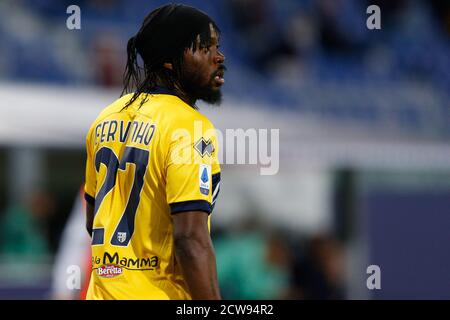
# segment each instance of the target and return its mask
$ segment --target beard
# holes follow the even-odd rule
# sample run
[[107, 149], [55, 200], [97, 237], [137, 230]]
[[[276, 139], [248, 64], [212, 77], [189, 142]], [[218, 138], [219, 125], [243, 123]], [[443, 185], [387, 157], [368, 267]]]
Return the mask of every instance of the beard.
[[217, 74], [214, 72], [210, 77], [207, 83], [204, 85], [201, 74], [195, 71], [183, 70], [183, 72], [180, 81], [182, 87], [188, 95], [192, 98], [196, 100], [202, 100], [207, 103], [214, 105], [220, 105], [222, 101], [222, 94], [219, 87], [214, 87], [214, 79]]

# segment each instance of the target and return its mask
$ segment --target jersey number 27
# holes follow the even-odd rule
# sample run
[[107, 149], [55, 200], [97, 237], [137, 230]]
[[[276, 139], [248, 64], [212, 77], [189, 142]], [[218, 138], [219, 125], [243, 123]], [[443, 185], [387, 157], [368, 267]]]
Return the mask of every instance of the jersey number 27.
[[[94, 218], [105, 197], [116, 185], [117, 175], [118, 170], [126, 171], [128, 163], [135, 165], [135, 172], [132, 187], [126, 207], [114, 232], [109, 243], [116, 246], [127, 246], [134, 232], [135, 220], [136, 213], [140, 200], [140, 194], [143, 187], [144, 177], [148, 163], [149, 155], [149, 151], [133, 147], [126, 147], [122, 159], [119, 161], [113, 150], [107, 147], [102, 147], [97, 151], [95, 159], [95, 165], [97, 172], [100, 170], [100, 165], [104, 164], [107, 169], [106, 177], [99, 191], [96, 196], [95, 201]], [[102, 245], [104, 242], [104, 236], [105, 232], [104, 228], [93, 228], [92, 245]]]

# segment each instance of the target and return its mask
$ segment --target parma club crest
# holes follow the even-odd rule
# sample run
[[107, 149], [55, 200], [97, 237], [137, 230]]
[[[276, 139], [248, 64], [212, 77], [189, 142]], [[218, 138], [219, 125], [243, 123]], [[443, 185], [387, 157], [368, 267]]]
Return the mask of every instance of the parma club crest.
[[127, 237], [127, 233], [125, 232], [118, 232], [117, 235], [117, 239], [120, 243], [124, 243], [126, 241]]

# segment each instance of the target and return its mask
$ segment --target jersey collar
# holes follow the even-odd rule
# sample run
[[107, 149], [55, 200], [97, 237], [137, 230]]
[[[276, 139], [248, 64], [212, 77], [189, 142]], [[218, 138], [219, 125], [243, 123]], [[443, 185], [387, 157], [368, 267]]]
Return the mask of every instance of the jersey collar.
[[[172, 95], [177, 97], [184, 102], [184, 101], [177, 93], [174, 89], [170, 89], [166, 87], [158, 86], [153, 89], [149, 90], [146, 90], [145, 93], [152, 94], [161, 94]], [[195, 106], [190, 105], [185, 102], [186, 104], [195, 109], [197, 109], [198, 108], [194, 105]]]
[[145, 93], [154, 94], [164, 94], [178, 96], [175, 90], [167, 88], [168, 87], [162, 87], [158, 86], [153, 89], [145, 91], [147, 92]]

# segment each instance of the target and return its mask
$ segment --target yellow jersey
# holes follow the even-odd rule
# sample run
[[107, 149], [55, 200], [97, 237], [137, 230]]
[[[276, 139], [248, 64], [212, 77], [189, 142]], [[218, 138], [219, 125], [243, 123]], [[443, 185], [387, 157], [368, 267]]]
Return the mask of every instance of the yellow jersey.
[[90, 128], [86, 140], [87, 159], [86, 166], [85, 199], [94, 206], [94, 217], [92, 237], [92, 271], [86, 299], [190, 299], [190, 293], [174, 254], [173, 227], [172, 215], [187, 211], [197, 211], [212, 212], [220, 187], [220, 170], [216, 132], [210, 121], [198, 111], [187, 104], [167, 89], [160, 88], [151, 93], [143, 93], [128, 107], [124, 108], [132, 94], [125, 95], [103, 110]]

